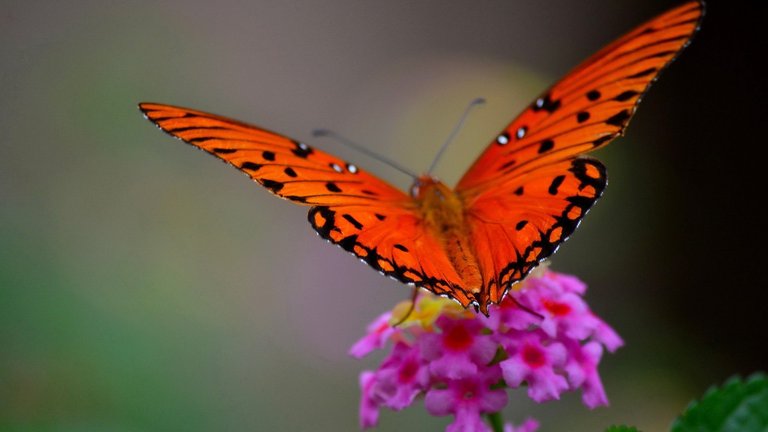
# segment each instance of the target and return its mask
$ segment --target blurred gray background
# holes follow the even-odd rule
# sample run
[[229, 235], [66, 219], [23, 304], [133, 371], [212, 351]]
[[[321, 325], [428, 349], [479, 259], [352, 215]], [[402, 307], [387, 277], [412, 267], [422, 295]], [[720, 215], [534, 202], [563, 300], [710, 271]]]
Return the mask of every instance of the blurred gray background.
[[[337, 153], [405, 188], [410, 179], [338, 144], [310, 138], [313, 127], [332, 128], [417, 171], [424, 170], [470, 99], [483, 95], [489, 102], [474, 113], [436, 172], [451, 185], [502, 127], [548, 85], [613, 38], [679, 2], [627, 0], [540, 1], [262, 1], [223, 2], [69, 1], [0, 1], [0, 305], [0, 430], [131, 431], [290, 430], [335, 431], [357, 429], [358, 372], [376, 365], [381, 356], [354, 362], [345, 352], [375, 316], [411, 294], [407, 288], [382, 277], [316, 237], [306, 222], [306, 210], [270, 196], [235, 170], [163, 134], [142, 118], [135, 104], [146, 100], [194, 107], [258, 124]], [[504, 417], [519, 422], [531, 414], [542, 422], [542, 431], [595, 431], [614, 423], [629, 423], [648, 431], [663, 430], [688, 401], [732, 374], [765, 369], [765, 211], [765, 161], [756, 154], [764, 144], [765, 70], [755, 60], [765, 54], [764, 3], [711, 1], [701, 34], [647, 95], [626, 137], [596, 154], [608, 167], [611, 181], [605, 196], [552, 261], [553, 269], [576, 274], [589, 284], [588, 302], [626, 339], [627, 346], [604, 360], [601, 371], [612, 406], [589, 412], [572, 393], [559, 402], [536, 405], [517, 390]], [[420, 403], [402, 413], [383, 412], [379, 431], [441, 430], [449, 418], [431, 418]]]

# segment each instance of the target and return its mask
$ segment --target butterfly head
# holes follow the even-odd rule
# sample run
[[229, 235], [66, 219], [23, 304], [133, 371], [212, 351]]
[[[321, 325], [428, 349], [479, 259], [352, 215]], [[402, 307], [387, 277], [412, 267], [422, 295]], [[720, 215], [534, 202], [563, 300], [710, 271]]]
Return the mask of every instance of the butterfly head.
[[422, 175], [416, 179], [410, 190], [411, 195], [419, 205], [427, 220], [435, 219], [435, 222], [440, 221], [439, 226], [447, 224], [452, 225], [460, 224], [463, 211], [463, 206], [458, 195], [446, 185], [434, 177], [427, 175]]
[[427, 199], [428, 196], [432, 198], [441, 200], [445, 198], [446, 195], [452, 194], [449, 188], [443, 183], [436, 178], [428, 174], [424, 174], [416, 178], [410, 189], [410, 193], [413, 198], [418, 201]]

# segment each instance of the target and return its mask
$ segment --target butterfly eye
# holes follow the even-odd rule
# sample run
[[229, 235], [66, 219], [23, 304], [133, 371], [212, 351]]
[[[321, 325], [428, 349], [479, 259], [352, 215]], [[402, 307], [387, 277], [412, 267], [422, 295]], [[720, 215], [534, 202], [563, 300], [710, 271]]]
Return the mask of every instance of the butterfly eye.
[[418, 181], [412, 185], [410, 189], [410, 195], [415, 198], [419, 196], [420, 188], [420, 184]]

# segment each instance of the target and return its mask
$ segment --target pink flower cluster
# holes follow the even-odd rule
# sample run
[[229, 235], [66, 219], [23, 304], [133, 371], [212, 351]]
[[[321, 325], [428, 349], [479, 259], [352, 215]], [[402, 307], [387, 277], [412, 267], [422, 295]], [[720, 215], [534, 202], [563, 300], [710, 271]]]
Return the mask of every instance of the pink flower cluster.
[[[351, 348], [350, 355], [360, 358], [391, 343], [392, 349], [376, 371], [364, 371], [360, 377], [361, 390], [360, 417], [361, 428], [368, 428], [377, 425], [380, 406], [400, 411], [423, 394], [426, 410], [434, 416], [454, 415], [454, 421], [447, 427], [447, 431], [492, 431], [481, 416], [499, 412], [508, 402], [507, 388], [516, 388], [526, 383], [528, 396], [538, 403], [559, 398], [562, 392], [581, 389], [584, 405], [594, 408], [608, 403], [597, 368], [604, 349], [612, 352], [624, 344], [616, 332], [591, 312], [582, 298], [586, 285], [575, 277], [545, 270], [529, 277], [497, 306], [492, 306], [489, 318], [464, 309], [455, 302], [423, 293], [407, 319], [395, 327], [398, 319], [407, 313], [411, 303], [400, 305], [376, 319], [368, 328], [368, 333]], [[539, 427], [533, 419], [518, 427], [506, 424], [505, 431], [532, 432]]]

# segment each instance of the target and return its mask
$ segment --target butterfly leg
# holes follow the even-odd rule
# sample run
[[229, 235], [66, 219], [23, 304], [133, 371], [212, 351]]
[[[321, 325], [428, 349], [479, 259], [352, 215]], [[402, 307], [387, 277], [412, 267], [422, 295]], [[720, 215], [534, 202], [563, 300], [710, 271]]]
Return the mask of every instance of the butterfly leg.
[[407, 320], [414, 311], [415, 309], [415, 304], [418, 297], [419, 287], [414, 287], [410, 306], [403, 316], [395, 323], [391, 327], [397, 327]]

